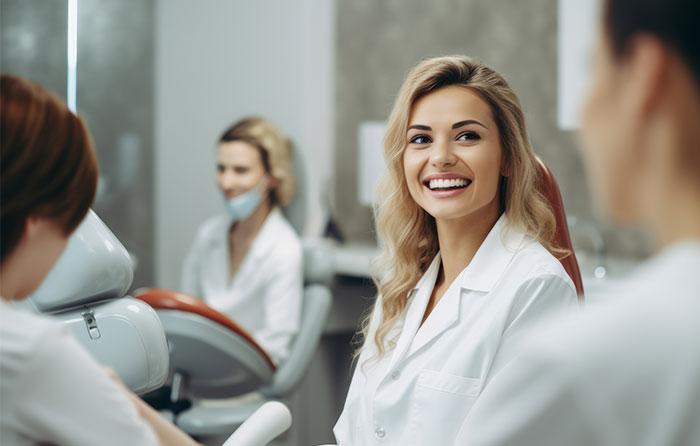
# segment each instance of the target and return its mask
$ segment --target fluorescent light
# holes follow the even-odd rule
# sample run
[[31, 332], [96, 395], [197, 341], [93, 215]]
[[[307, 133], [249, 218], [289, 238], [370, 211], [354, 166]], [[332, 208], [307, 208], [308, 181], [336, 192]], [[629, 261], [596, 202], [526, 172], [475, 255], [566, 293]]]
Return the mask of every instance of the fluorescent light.
[[68, 28], [67, 51], [67, 100], [68, 108], [76, 113], [77, 105], [77, 24], [78, 0], [68, 0]]

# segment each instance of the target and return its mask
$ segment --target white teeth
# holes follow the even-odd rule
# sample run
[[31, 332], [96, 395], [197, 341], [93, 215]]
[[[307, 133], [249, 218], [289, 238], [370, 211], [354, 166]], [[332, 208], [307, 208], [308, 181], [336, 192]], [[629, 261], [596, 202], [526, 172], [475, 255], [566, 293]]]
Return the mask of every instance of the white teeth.
[[467, 180], [463, 179], [434, 179], [429, 181], [429, 187], [431, 190], [440, 189], [446, 189], [458, 187], [463, 187], [467, 185]]

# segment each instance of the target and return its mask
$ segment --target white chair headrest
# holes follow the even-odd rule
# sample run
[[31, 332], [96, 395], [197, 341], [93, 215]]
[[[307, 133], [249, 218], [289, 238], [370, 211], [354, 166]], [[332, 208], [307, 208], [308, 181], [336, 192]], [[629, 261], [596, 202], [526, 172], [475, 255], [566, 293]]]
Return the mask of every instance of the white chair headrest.
[[30, 298], [32, 305], [40, 312], [59, 311], [95, 301], [121, 297], [128, 291], [133, 279], [132, 261], [126, 249], [94, 212], [90, 210], [83, 221], [71, 236], [64, 252], [40, 286]]
[[327, 239], [315, 238], [306, 237], [302, 239], [304, 254], [303, 265], [304, 263], [304, 280], [305, 284], [329, 284], [335, 272], [335, 265], [333, 259], [333, 242]]

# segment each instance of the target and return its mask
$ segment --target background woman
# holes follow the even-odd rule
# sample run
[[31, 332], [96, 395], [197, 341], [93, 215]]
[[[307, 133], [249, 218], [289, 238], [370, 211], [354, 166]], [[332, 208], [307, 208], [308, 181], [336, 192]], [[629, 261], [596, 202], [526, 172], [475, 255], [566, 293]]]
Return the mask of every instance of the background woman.
[[280, 207], [290, 203], [294, 189], [291, 144], [272, 124], [260, 118], [247, 118], [231, 126], [221, 136], [217, 150], [217, 183], [223, 195], [227, 212], [212, 218], [201, 225], [184, 265], [182, 290], [203, 299], [212, 307], [226, 314], [250, 332], [276, 363], [280, 363], [287, 357], [291, 340], [298, 330], [300, 314], [303, 281], [302, 268], [302, 248], [298, 236], [282, 214]]
[[516, 344], [522, 332], [553, 310], [577, 306], [577, 298], [572, 282], [553, 253], [561, 253], [551, 244], [555, 228], [555, 217], [536, 188], [536, 160], [528, 139], [518, 98], [499, 74], [472, 59], [456, 56], [425, 60], [410, 72], [401, 89], [389, 119], [385, 142], [385, 159], [389, 169], [381, 187], [376, 226], [384, 248], [376, 281], [379, 293], [343, 411], [334, 431], [340, 445], [369, 444], [379, 439], [403, 445], [452, 444], [472, 406], [491, 379], [517, 352]]

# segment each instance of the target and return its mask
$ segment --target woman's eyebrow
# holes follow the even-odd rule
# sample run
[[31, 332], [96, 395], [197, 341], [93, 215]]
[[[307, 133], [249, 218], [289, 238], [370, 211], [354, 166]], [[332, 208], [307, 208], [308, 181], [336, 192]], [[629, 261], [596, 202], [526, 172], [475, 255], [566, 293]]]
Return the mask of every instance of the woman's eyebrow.
[[433, 129], [431, 127], [424, 125], [415, 124], [410, 126], [409, 126], [407, 130], [415, 129], [419, 130], [430, 131]]
[[466, 120], [460, 121], [452, 125], [452, 129], [456, 129], [466, 125], [472, 124], [476, 124], [481, 126], [486, 129], [488, 129], [485, 125], [478, 121], [473, 119], [470, 119]]

